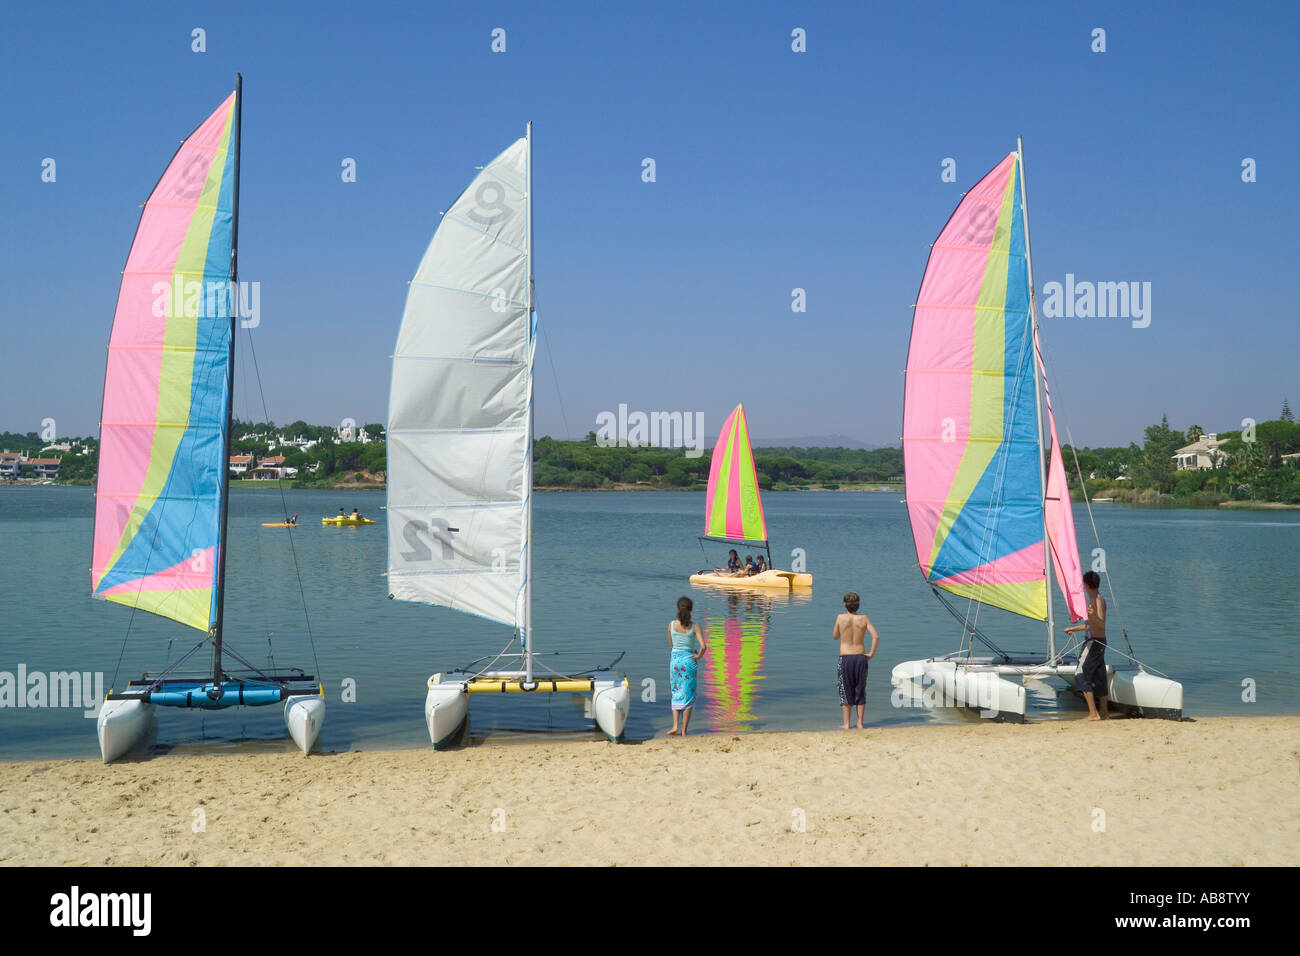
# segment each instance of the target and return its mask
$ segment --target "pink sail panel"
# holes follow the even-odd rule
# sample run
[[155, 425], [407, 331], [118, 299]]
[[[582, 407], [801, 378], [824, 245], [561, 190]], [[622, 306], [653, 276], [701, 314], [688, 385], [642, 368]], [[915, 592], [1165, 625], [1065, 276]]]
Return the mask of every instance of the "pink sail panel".
[[962, 585], [974, 587], [989, 586], [989, 582], [1013, 583], [1043, 581], [1043, 550], [1040, 542], [977, 567], [953, 574], [944, 579], [945, 585]]
[[1058, 585], [1065, 598], [1070, 617], [1074, 621], [1083, 620], [1087, 614], [1087, 602], [1082, 580], [1082, 573], [1067, 480], [1038, 335], [1035, 327], [1035, 345], [1044, 392], [1045, 405], [1050, 431], [1051, 445], [1044, 510], [1046, 532], [1052, 555]]
[[110, 598], [119, 595], [131, 596], [141, 592], [203, 591], [209, 588], [217, 556], [214, 547], [201, 551], [172, 567], [153, 573], [146, 577], [126, 581], [114, 587], [106, 589], [101, 596]]

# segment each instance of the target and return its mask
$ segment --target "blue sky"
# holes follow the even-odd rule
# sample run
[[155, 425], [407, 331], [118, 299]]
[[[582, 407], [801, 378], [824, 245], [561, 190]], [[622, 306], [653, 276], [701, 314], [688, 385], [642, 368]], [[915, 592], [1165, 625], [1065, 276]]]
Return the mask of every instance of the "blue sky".
[[[4, 352], [0, 430], [35, 431], [48, 416], [64, 435], [96, 431], [104, 360], [119, 278], [142, 203], [177, 144], [244, 78], [240, 277], [261, 282], [261, 325], [254, 334], [270, 415], [277, 421], [384, 420], [392, 349], [409, 280], [444, 210], [483, 164], [535, 122], [536, 271], [545, 345], [538, 362], [538, 433], [584, 435], [603, 409], [704, 411], [709, 438], [740, 400], [757, 438], [841, 433], [873, 444], [897, 442], [911, 308], [931, 243], [961, 195], [1024, 136], [1036, 281], [1150, 281], [1151, 326], [1135, 330], [1127, 319], [1044, 319], [1044, 337], [1060, 382], [1053, 395], [1080, 444], [1127, 444], [1161, 416], [1213, 430], [1276, 416], [1284, 396], [1300, 404], [1296, 223], [1300, 213], [1296, 4], [1253, 4], [1239, 11], [1214, 4], [655, 4], [6, 4], [0, 14], [0, 73], [9, 92], [0, 167]], [[254, 386], [236, 386], [236, 414], [261, 417]], [[190, 52], [192, 28], [206, 29], [207, 53]], [[340, 181], [343, 157], [357, 160], [357, 183]], [[806, 29], [808, 53], [790, 51], [793, 28]], [[507, 53], [491, 53], [491, 30], [506, 29]], [[806, 289], [808, 312], [790, 312], [793, 288]], [[657, 183], [641, 182], [642, 158], [656, 159]], [[957, 183], [940, 182], [941, 161], [956, 159]], [[1241, 182], [1242, 158], [1256, 160], [1258, 182]], [[57, 183], [41, 182], [43, 158], [57, 160]], [[1090, 51], [1095, 27], [1106, 29], [1106, 53]]]

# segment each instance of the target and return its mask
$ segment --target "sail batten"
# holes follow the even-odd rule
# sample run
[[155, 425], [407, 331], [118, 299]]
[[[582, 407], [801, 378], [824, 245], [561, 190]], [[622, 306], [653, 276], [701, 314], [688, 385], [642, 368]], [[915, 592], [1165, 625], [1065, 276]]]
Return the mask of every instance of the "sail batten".
[[233, 240], [236, 93], [232, 93], [180, 146], [144, 205], [121, 281], [106, 367], [91, 576], [93, 596], [154, 613], [206, 632], [215, 623], [221, 541], [220, 492], [225, 475], [230, 329], [230, 263]]
[[526, 191], [519, 184], [528, 182], [528, 143], [521, 138], [485, 167], [445, 213], [408, 288], [407, 301], [394, 355], [388, 426], [388, 584], [392, 598], [447, 607], [517, 627], [525, 623], [529, 424], [534, 343], [528, 291], [528, 216]]

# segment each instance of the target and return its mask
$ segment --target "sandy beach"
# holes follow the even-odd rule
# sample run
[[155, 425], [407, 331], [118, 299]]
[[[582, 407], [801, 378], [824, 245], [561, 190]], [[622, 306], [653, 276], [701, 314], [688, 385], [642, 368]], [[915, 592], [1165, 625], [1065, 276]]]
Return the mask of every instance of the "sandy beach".
[[304, 756], [294, 753], [159, 757], [109, 766], [86, 760], [0, 764], [0, 865], [512, 864], [1237, 865], [1293, 865], [1300, 861], [1300, 716], [1163, 721], [907, 727], [831, 732], [700, 736], [619, 746], [594, 742], [487, 744], [441, 754], [430, 750], [353, 752]]

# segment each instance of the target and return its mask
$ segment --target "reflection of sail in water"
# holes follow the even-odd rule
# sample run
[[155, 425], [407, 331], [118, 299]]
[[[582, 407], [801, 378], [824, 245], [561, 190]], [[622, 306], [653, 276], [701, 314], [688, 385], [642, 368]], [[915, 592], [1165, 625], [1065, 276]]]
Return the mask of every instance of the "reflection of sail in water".
[[761, 595], [729, 593], [725, 595], [728, 606], [725, 620], [708, 620], [705, 628], [710, 650], [705, 658], [704, 677], [705, 682], [704, 713], [709, 729], [717, 731], [750, 729], [758, 718], [754, 710], [764, 653], [764, 646], [773, 602]]

